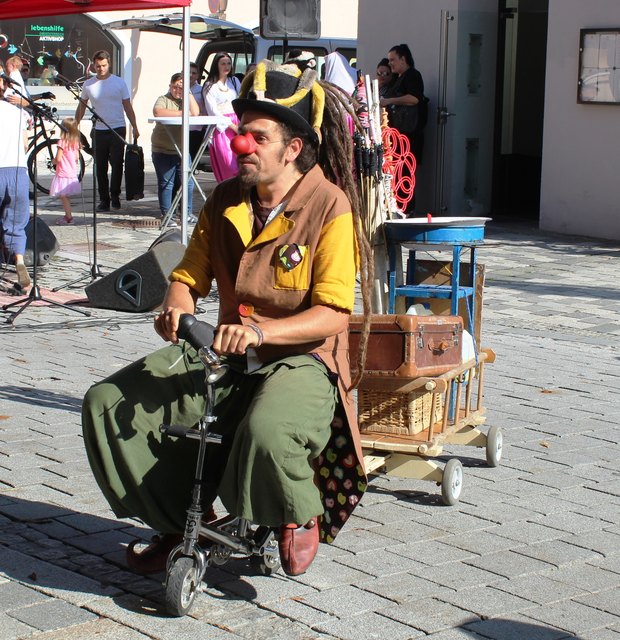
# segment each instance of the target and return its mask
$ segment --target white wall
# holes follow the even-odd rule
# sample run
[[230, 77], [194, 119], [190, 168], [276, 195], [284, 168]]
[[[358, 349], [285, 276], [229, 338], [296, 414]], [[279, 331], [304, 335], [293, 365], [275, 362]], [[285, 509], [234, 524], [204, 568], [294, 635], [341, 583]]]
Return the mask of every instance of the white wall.
[[620, 3], [616, 0], [550, 0], [546, 84], [545, 121], [544, 127], [540, 227], [547, 230], [620, 240], [620, 105], [585, 105], [576, 103], [579, 48], [579, 32], [581, 28], [620, 27]]

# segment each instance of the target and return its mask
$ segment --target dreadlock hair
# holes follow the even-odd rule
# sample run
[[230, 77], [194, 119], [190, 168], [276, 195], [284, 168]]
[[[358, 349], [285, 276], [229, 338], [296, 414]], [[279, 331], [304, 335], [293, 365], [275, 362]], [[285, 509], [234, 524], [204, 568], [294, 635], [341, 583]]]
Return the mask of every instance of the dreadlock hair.
[[360, 341], [356, 366], [357, 371], [352, 381], [349, 391], [358, 385], [362, 377], [365, 363], [371, 319], [371, 290], [373, 278], [373, 266], [372, 251], [369, 241], [363, 231], [362, 218], [362, 203], [352, 170], [353, 152], [353, 139], [344, 114], [349, 114], [358, 129], [362, 130], [350, 96], [337, 86], [327, 82], [319, 81], [325, 92], [325, 106], [321, 131], [322, 141], [319, 148], [318, 162], [328, 180], [340, 186], [347, 196], [352, 207], [355, 234], [360, 258], [360, 281], [364, 319]]

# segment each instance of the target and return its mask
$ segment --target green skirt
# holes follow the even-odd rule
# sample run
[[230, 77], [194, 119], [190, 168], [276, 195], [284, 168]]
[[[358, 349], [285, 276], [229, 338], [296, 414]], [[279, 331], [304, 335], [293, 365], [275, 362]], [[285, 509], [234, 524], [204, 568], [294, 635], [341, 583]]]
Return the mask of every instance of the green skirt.
[[[202, 475], [205, 508], [218, 494], [228, 512], [261, 525], [276, 526], [286, 523], [303, 523], [324, 512], [315, 482], [313, 462], [326, 446], [331, 434], [330, 426], [337, 400], [337, 389], [324, 365], [311, 356], [303, 355], [281, 359], [247, 375], [233, 362], [229, 372], [216, 386], [214, 431], [223, 435], [222, 445], [209, 445]], [[204, 368], [193, 349], [172, 344], [132, 364], [92, 387], [85, 396], [82, 413], [84, 438], [89, 461], [96, 479], [117, 517], [137, 517], [156, 530], [166, 533], [183, 531], [196, 469], [198, 446], [197, 440], [171, 438], [159, 433], [160, 423], [195, 426], [205, 410], [205, 381]]]

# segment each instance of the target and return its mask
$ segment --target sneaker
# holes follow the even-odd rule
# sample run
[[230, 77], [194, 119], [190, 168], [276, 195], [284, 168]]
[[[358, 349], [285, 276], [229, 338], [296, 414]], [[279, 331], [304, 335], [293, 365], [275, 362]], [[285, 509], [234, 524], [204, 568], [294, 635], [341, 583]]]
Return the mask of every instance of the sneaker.
[[187, 218], [187, 222], [190, 224], [196, 224], [198, 220], [196, 216], [192, 214], [188, 214]]
[[109, 212], [110, 210], [110, 203], [105, 201], [100, 201], [96, 209], [99, 212]]
[[74, 221], [73, 217], [72, 216], [69, 220], [65, 217], [61, 217], [56, 220], [56, 225], [60, 226], [73, 225]]
[[112, 198], [111, 201], [111, 208], [115, 210], [117, 210], [121, 209], [121, 205], [120, 200], [119, 198]]
[[26, 267], [24, 263], [17, 263], [16, 266], [16, 271], [18, 278], [18, 283], [21, 288], [24, 289], [29, 286], [30, 286], [31, 282], [30, 276]]

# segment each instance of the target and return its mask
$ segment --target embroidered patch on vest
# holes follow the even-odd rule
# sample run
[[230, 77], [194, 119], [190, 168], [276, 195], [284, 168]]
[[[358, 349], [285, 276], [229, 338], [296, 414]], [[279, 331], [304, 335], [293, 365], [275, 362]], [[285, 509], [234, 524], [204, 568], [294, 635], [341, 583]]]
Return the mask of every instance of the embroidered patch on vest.
[[306, 247], [301, 247], [296, 244], [287, 244], [285, 245], [281, 245], [277, 250], [278, 254], [278, 258], [282, 266], [288, 271], [292, 270], [303, 261], [306, 249]]

